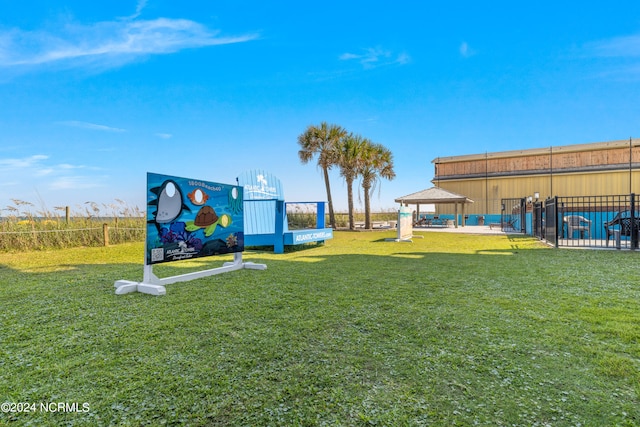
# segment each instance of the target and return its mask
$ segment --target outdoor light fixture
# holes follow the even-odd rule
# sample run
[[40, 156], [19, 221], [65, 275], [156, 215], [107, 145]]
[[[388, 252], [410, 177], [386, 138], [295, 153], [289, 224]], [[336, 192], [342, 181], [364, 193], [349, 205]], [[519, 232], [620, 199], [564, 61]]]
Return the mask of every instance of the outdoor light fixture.
[[527, 203], [530, 204], [532, 203], [532, 196], [528, 196], [527, 199]]
[[534, 196], [533, 196], [537, 202], [537, 200], [538, 200], [540, 196], [539, 192], [534, 192]]

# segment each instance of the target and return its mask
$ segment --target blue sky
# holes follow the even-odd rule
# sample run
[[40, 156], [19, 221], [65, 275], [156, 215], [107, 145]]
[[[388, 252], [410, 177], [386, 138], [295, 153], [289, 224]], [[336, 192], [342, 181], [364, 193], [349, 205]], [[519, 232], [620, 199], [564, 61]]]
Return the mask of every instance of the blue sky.
[[[12, 199], [28, 201], [44, 211], [67, 205], [76, 210], [87, 202], [109, 205], [118, 200], [143, 209], [146, 202], [146, 171], [231, 184], [246, 169], [266, 169], [280, 178], [288, 201], [326, 200], [321, 173], [314, 164], [301, 165], [297, 155], [297, 137], [309, 125], [327, 121], [386, 146], [394, 153], [396, 180], [382, 182], [372, 201], [374, 209], [396, 209], [394, 198], [432, 186], [434, 157], [616, 140], [640, 136], [640, 1], [599, 2], [514, 2], [350, 1], [297, 2], [132, 0], [115, 2], [0, 0], [0, 210], [13, 205]], [[336, 208], [346, 210], [346, 187], [334, 170], [332, 184]], [[356, 209], [364, 208], [356, 197]]]

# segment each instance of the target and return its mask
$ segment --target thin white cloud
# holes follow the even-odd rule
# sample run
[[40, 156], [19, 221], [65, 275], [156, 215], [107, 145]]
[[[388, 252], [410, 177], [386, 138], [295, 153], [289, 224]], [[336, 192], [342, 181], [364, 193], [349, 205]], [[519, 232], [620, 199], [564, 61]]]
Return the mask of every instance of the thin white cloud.
[[48, 175], [52, 173], [53, 169], [44, 163], [50, 157], [42, 154], [38, 154], [22, 158], [0, 158], [0, 179], [6, 182], [8, 182], [17, 176], [28, 177], [40, 177]]
[[460, 55], [464, 58], [468, 58], [475, 55], [476, 51], [472, 49], [466, 41], [464, 41], [460, 44], [459, 49], [459, 51]]
[[35, 155], [19, 159], [14, 158], [0, 159], [0, 165], [4, 169], [9, 169], [13, 170], [18, 169], [24, 169], [34, 167], [38, 165], [41, 161], [49, 158], [49, 156], [43, 155]]
[[354, 53], [348, 52], [339, 56], [339, 59], [345, 61], [357, 61], [366, 69], [378, 68], [378, 67], [394, 65], [403, 65], [408, 64], [411, 60], [410, 56], [405, 53], [396, 54], [388, 50], [380, 48], [368, 48], [362, 53]]
[[135, 19], [139, 17], [142, 13], [143, 9], [146, 7], [147, 1], [148, 0], [138, 0], [135, 13], [133, 15], [123, 18], [124, 19]]
[[590, 43], [585, 46], [587, 51], [590, 56], [607, 57], [636, 57], [640, 56], [640, 34], [635, 35], [616, 37], [610, 39], [602, 40]]
[[398, 64], [403, 65], [407, 64], [411, 62], [411, 57], [406, 53], [399, 53], [401, 54], [397, 55], [396, 60], [395, 62]]
[[82, 169], [86, 167], [84, 166], [80, 166], [63, 163], [64, 164], [60, 164], [57, 166], [61, 169], [68, 169], [66, 170], [75, 169]]
[[596, 77], [610, 80], [631, 81], [636, 82], [640, 77], [640, 34], [635, 34], [631, 35], [615, 37], [587, 43], [572, 53], [582, 59], [597, 60], [593, 63], [596, 68], [590, 68]]
[[88, 189], [102, 187], [105, 185], [100, 182], [93, 176], [64, 176], [55, 179], [51, 181], [49, 185], [50, 189], [55, 190], [73, 190]]
[[97, 124], [87, 122], [79, 121], [62, 121], [57, 124], [85, 129], [102, 131], [109, 132], [114, 132], [118, 133], [125, 132], [127, 131], [124, 129]]
[[345, 53], [338, 57], [342, 60], [350, 60], [355, 59], [355, 60], [359, 59], [364, 55], [360, 55], [349, 53]]
[[16, 29], [0, 31], [0, 67], [39, 66], [49, 64], [57, 64], [69, 66], [95, 65], [105, 67], [119, 66], [143, 56], [174, 53], [185, 49], [245, 42], [258, 38], [257, 34], [248, 34], [237, 36], [220, 36], [218, 31], [212, 30], [197, 22], [185, 19], [160, 18], [149, 20], [132, 20], [141, 13], [146, 2], [140, 1], [135, 15], [125, 19], [99, 22], [87, 25], [70, 22], [60, 26], [60, 31], [56, 33], [45, 31], [27, 31]]
[[[46, 155], [38, 154], [22, 158], [0, 158], [0, 185], [5, 186], [10, 186], [23, 185], [29, 180], [34, 187], [43, 187], [49, 190], [76, 189], [83, 189], [103, 186], [104, 177], [86, 175], [86, 171], [94, 168], [81, 165], [73, 165], [68, 163], [54, 164], [50, 164], [47, 161], [50, 157]], [[14, 181], [16, 176], [25, 177], [19, 182]], [[85, 175], [77, 175], [76, 172], [80, 170], [84, 170]]]
[[52, 168], [43, 168], [34, 171], [34, 175], [38, 177], [45, 176], [47, 176], [53, 174], [55, 170]]
[[172, 138], [173, 135], [168, 133], [156, 133], [155, 135], [160, 138], [164, 139], [168, 139]]

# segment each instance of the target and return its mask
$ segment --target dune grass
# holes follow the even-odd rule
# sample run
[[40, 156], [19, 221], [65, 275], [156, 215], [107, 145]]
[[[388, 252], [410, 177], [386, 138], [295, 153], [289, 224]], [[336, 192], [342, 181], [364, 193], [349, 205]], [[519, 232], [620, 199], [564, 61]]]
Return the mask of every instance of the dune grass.
[[[61, 425], [316, 426], [421, 425], [640, 426], [640, 290], [636, 252], [550, 249], [527, 237], [477, 236], [426, 232], [412, 243], [385, 242], [393, 233], [338, 232], [327, 244], [277, 255], [267, 252], [245, 252], [244, 259], [269, 265], [266, 271], [241, 271], [167, 286], [167, 295], [160, 297], [138, 294], [115, 296], [113, 284], [117, 279], [142, 280], [143, 245], [138, 243], [104, 247], [3, 254], [0, 264], [0, 366], [0, 400], [4, 402], [77, 403], [78, 412], [58, 412], [0, 413], [0, 425]], [[155, 271], [162, 276], [220, 265], [226, 257], [160, 265]]]
[[69, 207], [56, 207], [53, 211], [45, 208], [37, 209], [33, 203], [12, 198], [13, 204], [0, 210], [9, 214], [0, 217], [0, 253], [22, 251], [60, 249], [83, 246], [103, 246], [108, 243], [117, 244], [145, 240], [145, 214], [136, 207], [131, 208], [119, 199], [109, 205], [99, 205], [94, 202], [87, 202], [74, 211]]

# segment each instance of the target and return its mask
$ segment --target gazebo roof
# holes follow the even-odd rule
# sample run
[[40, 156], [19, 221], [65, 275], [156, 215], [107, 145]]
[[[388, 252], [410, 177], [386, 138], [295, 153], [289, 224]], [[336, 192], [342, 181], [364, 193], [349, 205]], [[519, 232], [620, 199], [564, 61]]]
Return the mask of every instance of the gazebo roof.
[[458, 203], [474, 203], [474, 201], [462, 195], [445, 190], [439, 187], [432, 187], [427, 189], [404, 196], [395, 199], [395, 202], [405, 204], [435, 204]]

